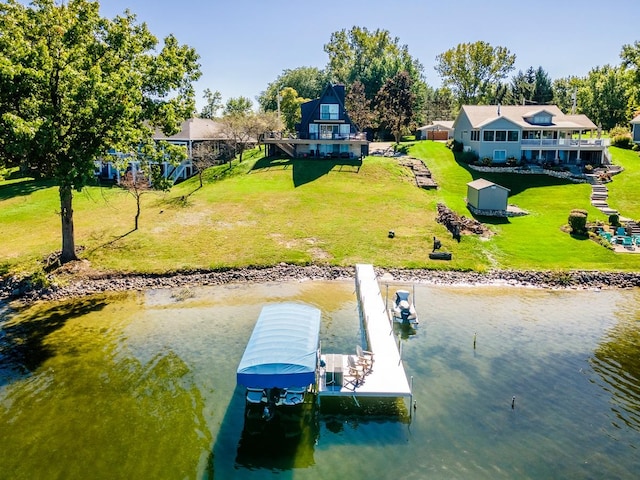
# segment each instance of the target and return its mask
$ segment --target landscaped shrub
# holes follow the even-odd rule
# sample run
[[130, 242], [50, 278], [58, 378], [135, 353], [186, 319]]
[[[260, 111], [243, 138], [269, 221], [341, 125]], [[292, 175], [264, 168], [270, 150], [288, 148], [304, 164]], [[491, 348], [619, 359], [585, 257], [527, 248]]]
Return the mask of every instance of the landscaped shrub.
[[611, 226], [615, 226], [616, 227], [620, 225], [619, 219], [619, 215], [615, 214], [612, 214], [608, 216], [608, 221]]
[[454, 152], [462, 152], [463, 150], [463, 143], [458, 141], [454, 139], [452, 139], [447, 142], [448, 149], [449, 148]]
[[506, 165], [510, 167], [514, 167], [516, 166], [518, 162], [516, 158], [514, 157], [508, 157], [506, 161]]
[[619, 136], [612, 137], [611, 144], [612, 146], [624, 149], [631, 149], [633, 145], [632, 138], [628, 135], [617, 135]]
[[467, 164], [474, 164], [478, 161], [478, 156], [475, 152], [469, 151], [466, 152], [463, 152], [456, 156], [456, 158], [458, 158], [460, 162]]
[[584, 173], [585, 173], [589, 174], [593, 172], [593, 165], [589, 164], [586, 164], [583, 168]]
[[492, 159], [489, 157], [484, 157], [482, 160], [482, 165], [487, 166], [491, 166], [492, 164]]
[[575, 209], [571, 211], [568, 220], [570, 226], [573, 234], [586, 234], [587, 232], [586, 228], [587, 218], [587, 214], [586, 210], [579, 209]]

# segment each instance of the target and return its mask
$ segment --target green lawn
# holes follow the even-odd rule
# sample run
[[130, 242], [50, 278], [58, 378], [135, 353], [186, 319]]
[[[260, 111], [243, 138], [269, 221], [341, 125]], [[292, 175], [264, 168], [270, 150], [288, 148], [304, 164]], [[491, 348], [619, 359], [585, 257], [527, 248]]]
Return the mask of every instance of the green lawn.
[[[421, 141], [410, 146], [410, 154], [425, 160], [440, 188], [427, 191], [417, 188], [408, 170], [399, 166], [395, 159], [368, 156], [361, 167], [323, 160], [264, 159], [258, 152], [249, 152], [242, 163], [212, 168], [205, 173], [205, 186], [199, 190], [197, 177], [175, 186], [169, 194], [145, 194], [139, 230], [132, 232], [135, 199], [118, 188], [89, 187], [74, 196], [76, 243], [84, 247], [82, 256], [90, 260], [95, 269], [131, 272], [153, 272], [276, 264], [280, 262], [351, 265], [362, 261], [380, 266], [446, 268], [473, 270], [500, 268], [559, 270], [572, 269], [639, 270], [640, 255], [618, 255], [590, 241], [575, 239], [561, 231], [572, 208], [587, 208], [590, 220], [607, 219], [589, 204], [590, 187], [544, 176], [495, 174], [482, 176], [511, 189], [511, 202], [530, 212], [528, 216], [506, 220], [484, 219], [496, 234], [487, 240], [465, 235], [458, 244], [436, 220], [436, 203], [442, 202], [459, 213], [469, 216], [464, 203], [466, 183], [480, 176], [456, 162], [451, 152], [438, 142]], [[33, 269], [39, 259], [60, 248], [58, 188], [28, 179], [0, 182], [0, 234], [4, 263], [0, 265], [0, 272]], [[627, 169], [610, 184], [612, 206], [635, 218], [640, 217], [633, 187], [640, 172], [637, 153], [612, 149], [614, 159]], [[433, 235], [442, 240], [444, 250], [453, 252], [452, 262], [429, 261]], [[388, 238], [388, 230], [395, 230], [395, 239]]]

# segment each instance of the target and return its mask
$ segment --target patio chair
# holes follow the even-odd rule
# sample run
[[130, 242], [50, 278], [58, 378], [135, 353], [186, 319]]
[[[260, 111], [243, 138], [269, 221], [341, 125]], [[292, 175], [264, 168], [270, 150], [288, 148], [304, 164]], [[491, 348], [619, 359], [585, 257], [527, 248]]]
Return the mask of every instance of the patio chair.
[[356, 344], [357, 363], [363, 366], [365, 372], [371, 371], [373, 364], [374, 360], [374, 356], [373, 352], [363, 350], [361, 346]]
[[364, 369], [362, 365], [358, 365], [352, 356], [348, 354], [347, 374], [345, 377], [345, 385], [352, 385], [354, 390], [364, 381]]
[[626, 235], [626, 231], [624, 227], [617, 227], [616, 234], [618, 236], [624, 236]]

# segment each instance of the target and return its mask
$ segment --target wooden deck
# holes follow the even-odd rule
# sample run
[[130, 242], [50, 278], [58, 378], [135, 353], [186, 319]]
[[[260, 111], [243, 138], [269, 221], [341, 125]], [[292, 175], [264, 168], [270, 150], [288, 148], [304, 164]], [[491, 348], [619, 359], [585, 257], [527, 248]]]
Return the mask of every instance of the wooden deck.
[[411, 391], [401, 359], [392, 324], [389, 319], [385, 303], [372, 265], [359, 263], [356, 267], [356, 291], [361, 319], [365, 326], [368, 342], [368, 349], [374, 353], [374, 361], [371, 369], [357, 385], [349, 382], [354, 378], [348, 375], [348, 356], [356, 356], [355, 344], [353, 351], [347, 354], [323, 354], [321, 358], [324, 365], [320, 370], [318, 393], [320, 397], [337, 396], [376, 397], [411, 397]]

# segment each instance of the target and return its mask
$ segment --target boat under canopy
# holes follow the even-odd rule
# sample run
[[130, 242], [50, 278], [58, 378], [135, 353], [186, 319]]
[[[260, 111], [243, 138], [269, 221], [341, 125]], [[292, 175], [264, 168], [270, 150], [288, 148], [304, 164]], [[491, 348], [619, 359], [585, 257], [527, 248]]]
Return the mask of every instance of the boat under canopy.
[[249, 388], [283, 388], [307, 386], [315, 383], [318, 358], [319, 338], [321, 311], [314, 307], [298, 303], [282, 303], [263, 306], [237, 370], [237, 383]]

